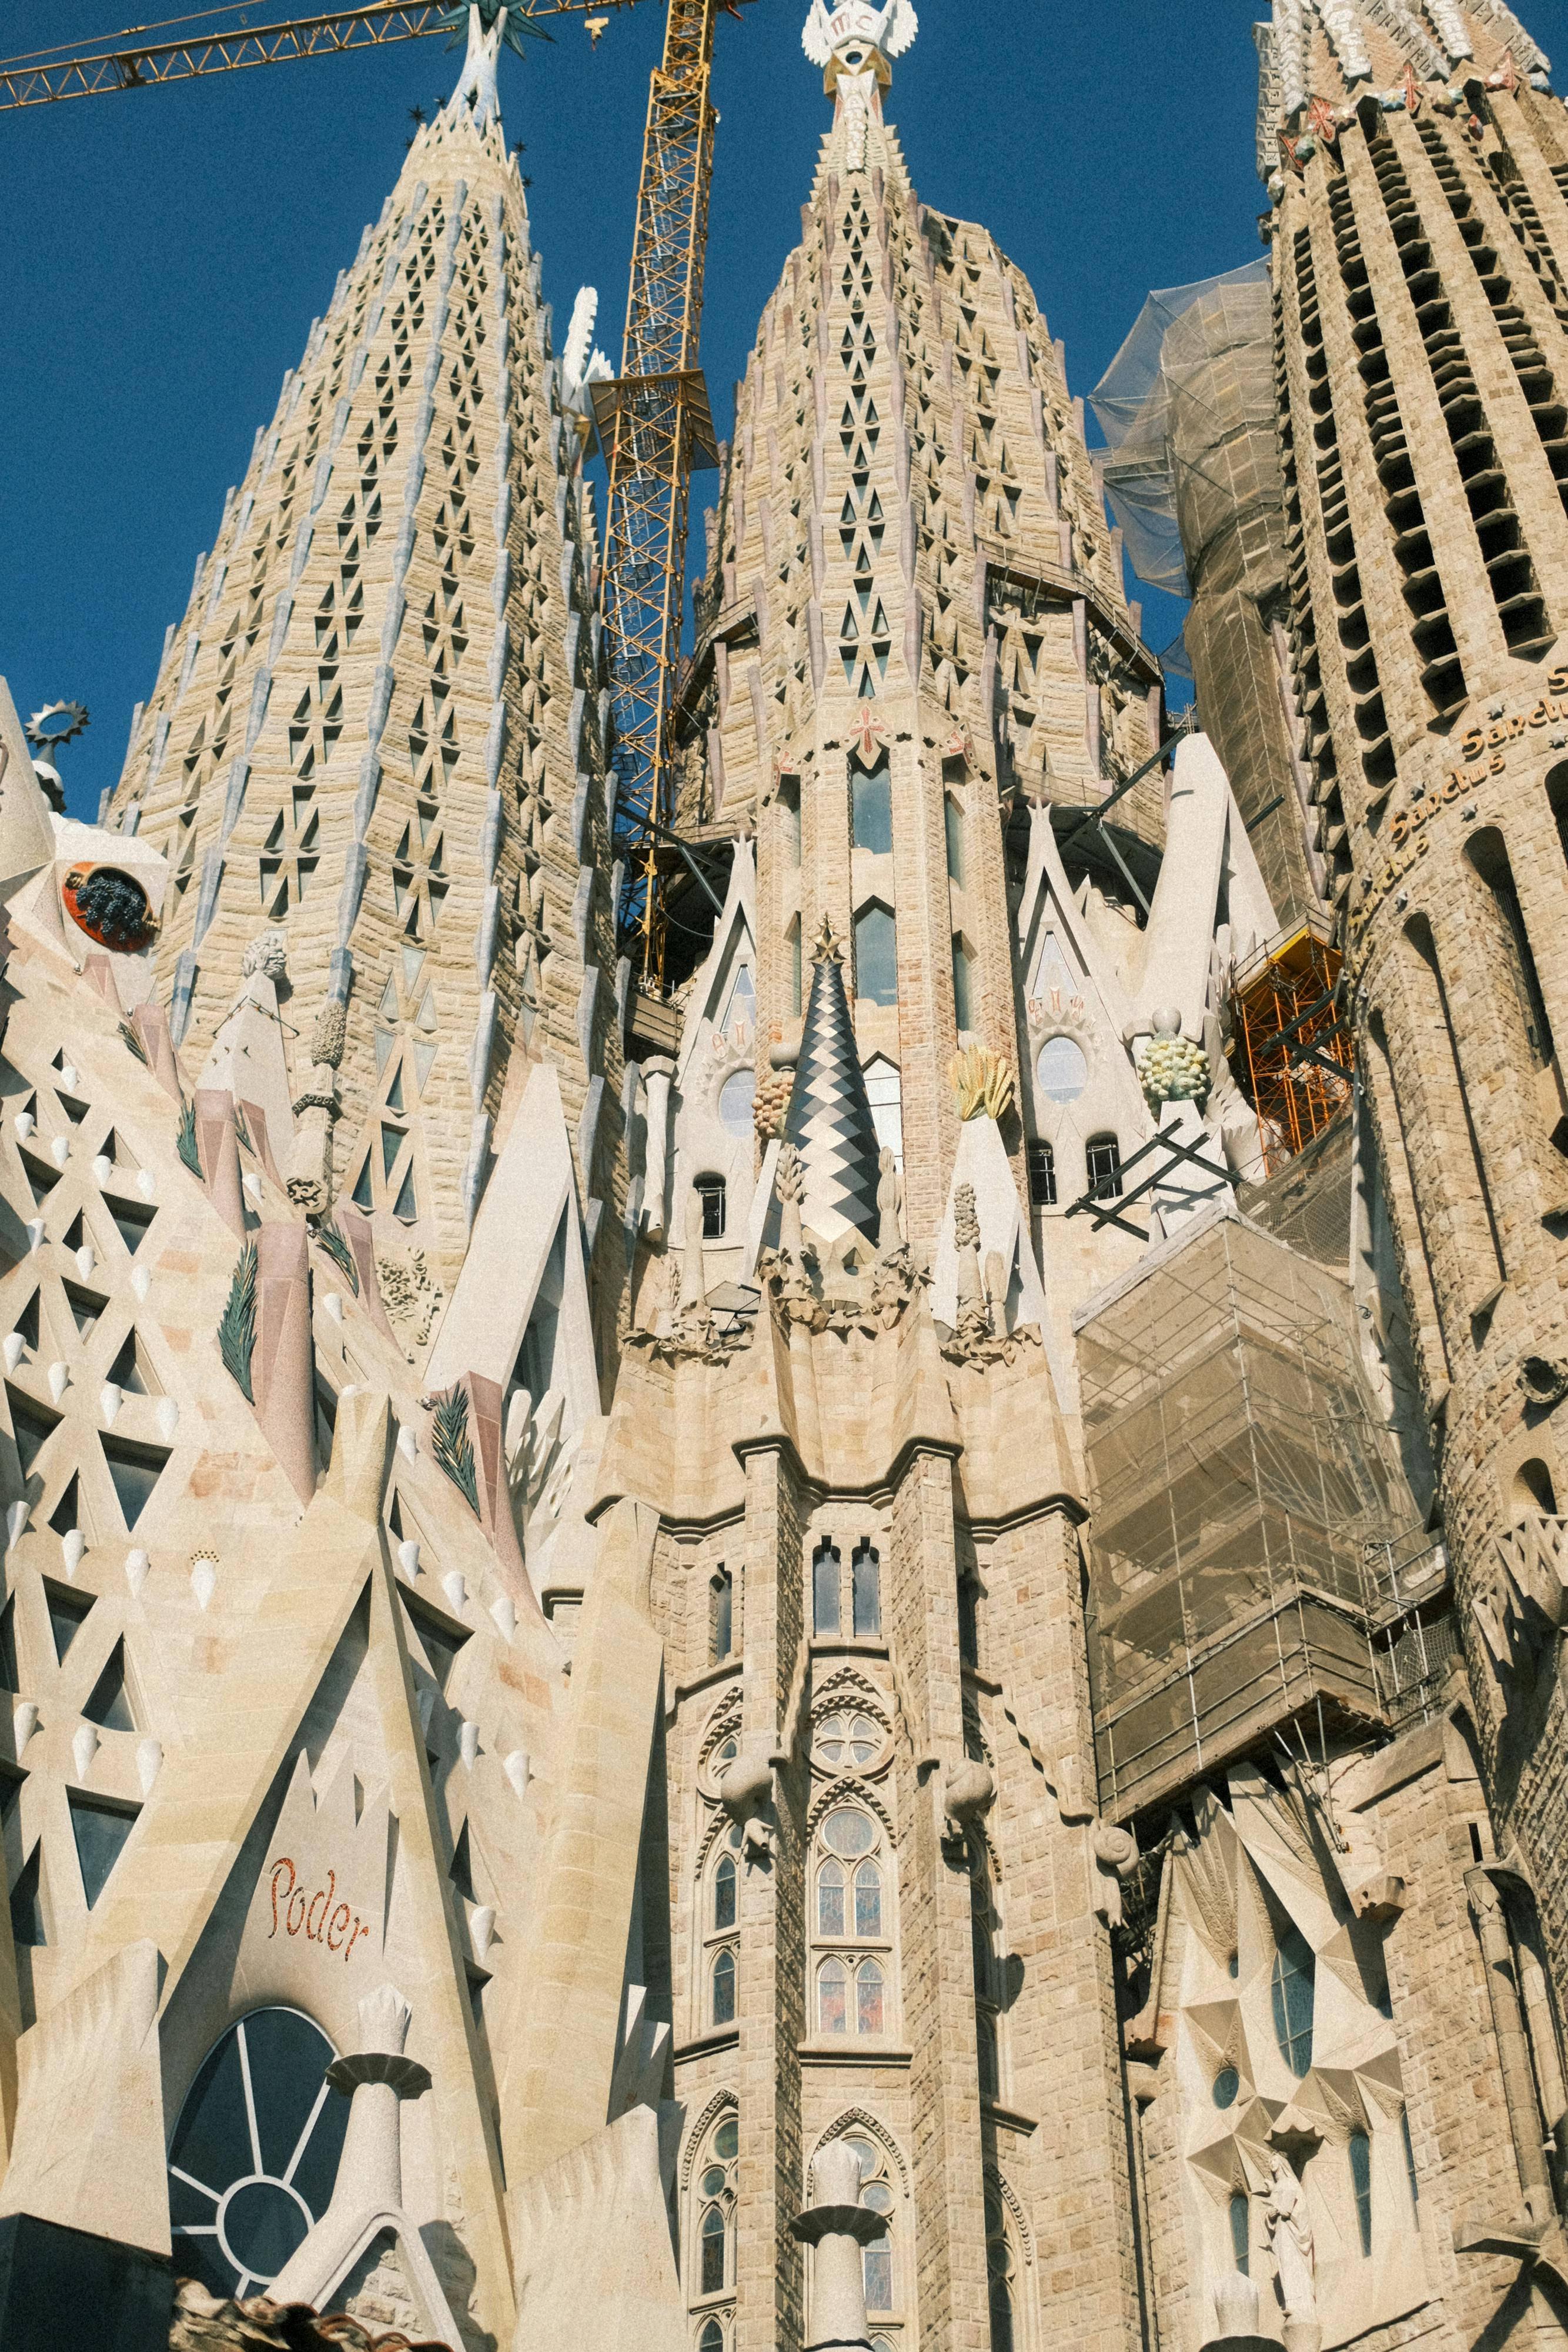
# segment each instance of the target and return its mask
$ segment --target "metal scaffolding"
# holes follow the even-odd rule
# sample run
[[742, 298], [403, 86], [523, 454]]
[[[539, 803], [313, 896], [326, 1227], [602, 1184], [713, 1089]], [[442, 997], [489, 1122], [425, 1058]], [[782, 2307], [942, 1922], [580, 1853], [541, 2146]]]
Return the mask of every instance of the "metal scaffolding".
[[1386, 1718], [1371, 1636], [1394, 1602], [1382, 1594], [1385, 1562], [1405, 1569], [1431, 1545], [1417, 1526], [1393, 1440], [1376, 1416], [1360, 1370], [1353, 1303], [1345, 1283], [1239, 1217], [1204, 1223], [1122, 1283], [1079, 1326], [1084, 1428], [1093, 1514], [1088, 1643], [1102, 1808], [1124, 1820], [1297, 1717], [1308, 1719], [1315, 1746], [1327, 1727]]
[[1330, 944], [1330, 925], [1314, 917], [1283, 938], [1270, 943], [1236, 975], [1231, 996], [1234, 1075], [1257, 1112], [1266, 1172], [1271, 1177], [1328, 1127], [1350, 1101], [1354, 1051], [1342, 1004], [1340, 952]]

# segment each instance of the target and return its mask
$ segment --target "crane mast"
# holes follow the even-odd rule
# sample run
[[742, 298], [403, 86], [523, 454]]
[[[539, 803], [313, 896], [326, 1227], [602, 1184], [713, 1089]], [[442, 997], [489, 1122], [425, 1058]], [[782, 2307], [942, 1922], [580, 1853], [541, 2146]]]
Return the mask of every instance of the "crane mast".
[[663, 58], [651, 77], [621, 376], [592, 387], [596, 418], [610, 475], [605, 582], [606, 622], [610, 635], [618, 779], [615, 841], [624, 875], [620, 919], [622, 939], [649, 988], [663, 982], [664, 933], [658, 889], [657, 841], [674, 812], [671, 708], [679, 656], [691, 470], [717, 462], [711, 413], [698, 352], [715, 121], [710, 88], [715, 21], [722, 0], [669, 0]]

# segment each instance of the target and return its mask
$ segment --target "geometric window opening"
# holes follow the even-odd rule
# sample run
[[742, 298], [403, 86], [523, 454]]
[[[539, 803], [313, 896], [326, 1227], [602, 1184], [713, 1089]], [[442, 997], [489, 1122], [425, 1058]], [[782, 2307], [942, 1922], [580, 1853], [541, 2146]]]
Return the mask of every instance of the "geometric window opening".
[[161, 1393], [161, 1387], [133, 1328], [126, 1336], [108, 1372], [107, 1381], [130, 1394], [151, 1395]]
[[117, 1643], [82, 1711], [85, 1719], [102, 1727], [123, 1731], [134, 1731], [137, 1727], [127, 1689], [123, 1644], [121, 1641]]
[[404, 1108], [401, 1068], [394, 1076], [385, 1097], [385, 1107], [391, 1111], [401, 1112]]
[[1315, 1959], [1298, 1929], [1288, 1925], [1280, 1936], [1270, 1977], [1272, 2017], [1277, 2043], [1282, 2056], [1297, 2078], [1304, 2077], [1312, 2064], [1313, 2030]]
[[380, 1128], [384, 1176], [390, 1179], [404, 1139], [404, 1130], [384, 1124]]
[[11, 1929], [14, 1941], [19, 1947], [44, 1948], [47, 1942], [41, 1895], [41, 1843], [36, 1843], [10, 1894]]
[[14, 1332], [21, 1338], [28, 1348], [36, 1350], [39, 1345], [40, 1321], [40, 1291], [36, 1288], [13, 1326]]
[[1057, 1200], [1057, 1186], [1053, 1148], [1048, 1140], [1032, 1138], [1026, 1145], [1030, 1202], [1031, 1206], [1055, 1206]]
[[58, 1425], [59, 1418], [7, 1387], [6, 1392], [18, 1458], [24, 1479], [29, 1476], [43, 1447]]
[[0, 1688], [14, 1693], [19, 1692], [21, 1685], [16, 1639], [16, 1604], [14, 1593], [0, 1611]]
[[863, 1076], [879, 1148], [892, 1150], [895, 1172], [902, 1172], [903, 1154], [901, 1078], [898, 1067], [879, 1054], [865, 1066]]
[[123, 1807], [79, 1796], [75, 1790], [67, 1791], [87, 1907], [93, 1908], [133, 1829], [140, 1809]]
[[361, 1168], [359, 1177], [352, 1190], [350, 1197], [354, 1204], [369, 1212], [373, 1206], [371, 1185], [371, 1164], [368, 1157]]
[[128, 1252], [134, 1255], [144, 1238], [156, 1213], [153, 1209], [104, 1195], [104, 1203]]
[[1239, 2089], [1239, 2074], [1234, 2064], [1227, 2063], [1220, 2068], [1213, 2079], [1212, 2095], [1214, 2105], [1219, 2109], [1228, 2109], [1235, 2104]]
[[133, 1529], [145, 1507], [170, 1457], [168, 1450], [141, 1445], [133, 1445], [104, 1436], [100, 1440], [127, 1531]]
[[470, 1637], [467, 1629], [437, 1615], [431, 1609], [404, 1593], [401, 1595], [408, 1621], [423, 1654], [423, 1661], [444, 1696], [456, 1656]]
[[1407, 2108], [1401, 2108], [1400, 2124], [1408, 2185], [1412, 2207], [1417, 2209], [1419, 2202], [1418, 2181], [1409, 2124]]
[[46, 1583], [45, 1593], [57, 1663], [63, 1664], [73, 1641], [94, 1604], [94, 1597], [68, 1592], [54, 1585]]
[[86, 1244], [89, 1239], [82, 1213], [78, 1211], [62, 1238], [64, 1247], [73, 1251], [78, 1250]]
[[79, 1337], [86, 1338], [91, 1333], [109, 1303], [106, 1297], [85, 1290], [73, 1284], [66, 1283], [63, 1287]]
[[204, 2062], [184, 2101], [170, 2147], [169, 2176], [171, 2215], [180, 2269], [227, 2298], [268, 2287], [330, 2201], [348, 2121], [350, 2100], [324, 2079], [333, 2048], [313, 2022], [291, 2009], [269, 2008], [253, 2011], [225, 2032]]
[[416, 1221], [418, 1214], [412, 1166], [406, 1172], [393, 1209], [393, 1216], [402, 1222], [412, 1223]]
[[78, 1530], [79, 1507], [78, 1475], [73, 1474], [49, 1517], [47, 1524], [52, 1531], [63, 1535]]
[[20, 1155], [36, 1208], [44, 1206], [49, 1193], [59, 1181], [57, 1171], [34, 1160], [26, 1153]]
[[473, 1881], [468, 1822], [465, 1822], [455, 1849], [453, 1860], [448, 1874], [451, 1885], [459, 1895], [469, 1902], [476, 1902]]

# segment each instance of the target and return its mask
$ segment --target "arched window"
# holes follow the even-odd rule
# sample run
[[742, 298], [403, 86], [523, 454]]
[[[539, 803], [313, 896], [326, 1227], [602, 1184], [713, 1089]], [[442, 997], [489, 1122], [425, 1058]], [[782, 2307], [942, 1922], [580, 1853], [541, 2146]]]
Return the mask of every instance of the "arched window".
[[1232, 2194], [1228, 2201], [1228, 2214], [1231, 2248], [1236, 2269], [1244, 2276], [1249, 2275], [1250, 2242], [1250, 2200], [1246, 2190], [1238, 2190]]
[[1030, 1200], [1031, 1206], [1054, 1206], [1057, 1202], [1057, 1182], [1053, 1148], [1048, 1139], [1037, 1139], [1029, 1141], [1026, 1150]]
[[348, 2119], [350, 2099], [325, 2081], [333, 2046], [313, 2022], [293, 2009], [257, 2009], [228, 2029], [204, 2060], [187, 2093], [169, 2149], [170, 2215], [179, 2267], [223, 2296], [244, 2297], [269, 2287], [331, 2200]]
[[856, 770], [852, 785], [853, 845], [874, 855], [890, 855], [893, 847], [891, 780], [884, 760], [873, 774]]
[[822, 2036], [883, 2036], [891, 2032], [892, 1893], [891, 1865], [880, 1823], [859, 1805], [836, 1805], [821, 1822], [816, 1843], [814, 1910], [816, 2029]]
[[854, 1549], [852, 1564], [853, 1633], [861, 1637], [878, 1637], [882, 1630], [880, 1598], [880, 1565], [878, 1552], [868, 1539], [862, 1539]]
[[695, 1178], [694, 1189], [700, 1203], [702, 1238], [706, 1241], [722, 1239], [725, 1234], [727, 1216], [727, 1184], [724, 1176], [715, 1173], [704, 1173]]
[[1316, 1961], [1298, 1929], [1288, 1926], [1280, 1937], [1272, 1968], [1270, 1984], [1273, 2025], [1280, 2053], [1298, 2078], [1305, 2075], [1312, 2064]]
[[[705, 1887], [699, 1890], [698, 1916], [701, 1934], [698, 1982], [706, 1988], [706, 2014], [699, 2021], [699, 2026], [724, 2027], [734, 2023], [737, 2013], [738, 1895], [742, 1832], [738, 1825], [728, 1825], [710, 1860]], [[723, 1772], [722, 1748], [709, 1765], [716, 1777]], [[724, 1744], [733, 1749], [733, 1740]]]
[[962, 887], [965, 877], [965, 865], [963, 850], [963, 811], [955, 798], [949, 793], [944, 799], [944, 813], [947, 874], [952, 881]]
[[1348, 2147], [1349, 2164], [1362, 2254], [1368, 2257], [1372, 2251], [1372, 2184], [1370, 2139], [1365, 2130], [1356, 2129], [1350, 2134]]
[[993, 2183], [988, 2179], [986, 2192], [987, 2259], [991, 2352], [1013, 2352], [1016, 2341], [1017, 2260], [1008, 2225], [1008, 2215], [1003, 2199]]
[[1521, 1463], [1514, 1475], [1511, 1498], [1516, 1517], [1536, 1511], [1551, 1517], [1558, 1515], [1554, 1483], [1547, 1464], [1538, 1456]]
[[993, 1885], [991, 1864], [984, 1842], [976, 1832], [970, 1838], [969, 1857], [972, 1950], [979, 2089], [982, 2098], [997, 2102], [1002, 2095], [1002, 2032], [1007, 1999], [1001, 1923]]
[[860, 999], [891, 1006], [898, 1002], [895, 923], [892, 910], [873, 901], [854, 918], [854, 993]]
[[876, 1055], [865, 1066], [863, 1076], [878, 1147], [892, 1150], [895, 1171], [903, 1172], [903, 1140], [901, 1098], [901, 1076], [897, 1067], [883, 1055]]
[[799, 1016], [802, 1010], [803, 971], [802, 966], [802, 933], [800, 918], [797, 914], [787, 929], [786, 942], [788, 983], [787, 1010], [793, 1016]]
[[734, 1581], [732, 1572], [721, 1566], [715, 1572], [710, 1582], [710, 1657], [713, 1664], [721, 1662], [731, 1654], [734, 1647]]
[[714, 1959], [712, 1970], [711, 2018], [715, 2027], [733, 2023], [736, 2014], [736, 1988], [737, 1966], [735, 1951], [727, 1948], [719, 1951]]
[[830, 1538], [823, 1538], [815, 1549], [812, 1565], [813, 1629], [818, 1635], [838, 1635], [841, 1627], [841, 1556]]
[[1122, 1191], [1121, 1160], [1118, 1138], [1110, 1133], [1090, 1138], [1086, 1149], [1086, 1165], [1090, 1197], [1097, 1201], [1118, 1198]]
[[701, 2317], [701, 2329], [696, 2339], [698, 2352], [725, 2352], [732, 2320], [735, 2286], [734, 2244], [738, 2134], [737, 2119], [733, 2113], [723, 2116], [711, 2128], [695, 2175], [690, 2242], [688, 2294], [694, 2315]]

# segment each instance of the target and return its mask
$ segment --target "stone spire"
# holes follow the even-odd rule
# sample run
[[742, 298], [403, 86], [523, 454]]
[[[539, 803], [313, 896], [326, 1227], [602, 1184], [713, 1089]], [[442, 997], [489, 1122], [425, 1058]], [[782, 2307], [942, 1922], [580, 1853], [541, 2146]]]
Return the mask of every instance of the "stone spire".
[[840, 947], [826, 918], [813, 954], [812, 982], [784, 1133], [799, 1155], [802, 1178], [801, 1223], [831, 1244], [855, 1231], [873, 1244], [878, 1238], [879, 1141], [873, 1120], [842, 976]]
[[582, 438], [551, 342], [522, 185], [500, 126], [495, 65], [510, 20], [489, 4], [466, 11], [467, 49], [451, 100], [415, 137], [392, 196], [337, 286], [225, 510], [138, 724], [108, 821], [164, 850], [174, 875], [157, 961], [181, 1057], [198, 1069], [237, 994], [246, 947], [268, 924], [287, 943], [279, 1019], [302, 1135], [289, 1141], [292, 1189], [312, 1213], [345, 1196], [371, 1216], [383, 1244], [411, 1243], [454, 1268], [489, 1170], [492, 1127], [516, 1056], [555, 1063], [584, 1200], [610, 1193], [620, 1075], [603, 733], [606, 701], [591, 498], [579, 469]]
[[[984, 229], [921, 205], [883, 104], [890, 63], [915, 37], [913, 11], [856, 5], [813, 9], [803, 42], [835, 102], [795, 248], [767, 308], [739, 394], [692, 677], [681, 720], [706, 741], [705, 806], [688, 790], [684, 817], [756, 832], [758, 1064], [799, 1035], [811, 933], [825, 913], [843, 948], [844, 989], [862, 1069], [873, 1068], [879, 1118], [900, 1118], [907, 1239], [929, 1249], [940, 1230], [958, 1137], [946, 1069], [959, 1045], [985, 1045], [1015, 1070], [1026, 1066], [998, 813], [1025, 793], [1082, 809], [1149, 759], [1159, 707], [1159, 668], [1139, 642], [1062, 362], [1028, 283]], [[1157, 838], [1162, 798], [1155, 778], [1119, 803], [1120, 814]], [[1019, 1186], [1028, 1121], [1009, 1140]]]

